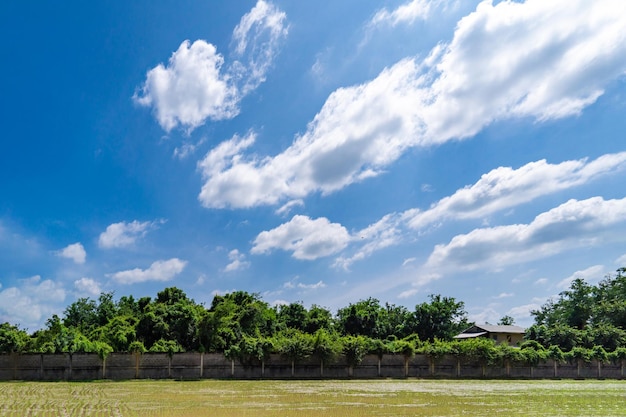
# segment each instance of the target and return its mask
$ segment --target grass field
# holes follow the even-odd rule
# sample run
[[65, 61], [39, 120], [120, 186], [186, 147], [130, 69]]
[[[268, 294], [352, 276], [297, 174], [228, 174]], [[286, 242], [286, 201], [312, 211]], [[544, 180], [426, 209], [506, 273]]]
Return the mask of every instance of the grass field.
[[167, 380], [136, 380], [121, 382], [8, 382], [0, 383], [0, 416], [114, 416], [118, 417], [153, 416], [173, 417], [230, 416], [365, 417], [374, 416], [626, 416], [626, 381], [569, 380], [557, 381], [466, 381], [420, 380], [334, 381], [224, 381], [208, 380], [183, 382]]

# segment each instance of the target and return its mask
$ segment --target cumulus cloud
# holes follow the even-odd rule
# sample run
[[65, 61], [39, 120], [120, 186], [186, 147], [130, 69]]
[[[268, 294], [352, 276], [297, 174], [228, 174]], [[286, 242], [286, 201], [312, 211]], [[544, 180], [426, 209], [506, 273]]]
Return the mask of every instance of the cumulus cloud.
[[66, 247], [57, 253], [58, 256], [66, 258], [73, 260], [74, 263], [79, 264], [85, 264], [87, 254], [82, 244], [78, 242], [78, 243], [71, 244]]
[[98, 297], [102, 292], [102, 290], [99, 282], [91, 278], [84, 277], [74, 281], [74, 285], [75, 289], [79, 296]]
[[458, 22], [452, 41], [435, 47], [425, 59], [407, 58], [384, 70], [370, 82], [333, 91], [303, 134], [297, 136], [291, 146], [274, 157], [250, 157], [241, 152], [229, 156], [222, 169], [205, 172], [205, 181], [200, 198], [206, 207], [248, 207], [278, 203], [284, 200], [303, 198], [313, 192], [330, 193], [382, 172], [410, 147], [433, 146], [450, 140], [468, 138], [495, 121], [513, 118], [532, 118], [542, 121], [576, 115], [602, 95], [607, 85], [626, 72], [626, 3], [613, 1], [528, 0], [523, 2], [481, 2], [476, 10]]
[[243, 97], [265, 80], [265, 75], [277, 52], [279, 40], [286, 35], [285, 14], [274, 6], [264, 1], [260, 0], [252, 10], [243, 17], [233, 34], [233, 39], [236, 43], [236, 54], [240, 59], [226, 69], [224, 59], [215, 46], [203, 40], [197, 40], [192, 43], [188, 40], [183, 41], [177, 50], [172, 55], [166, 65], [160, 64], [148, 71], [145, 82], [133, 98], [140, 106], [152, 107], [157, 120], [164, 130], [169, 131], [180, 125], [190, 131], [209, 120], [220, 120], [234, 118], [239, 112], [238, 104]]
[[140, 92], [133, 97], [138, 104], [148, 107], [153, 107], [157, 120], [164, 130], [169, 131], [179, 125], [192, 129], [204, 123], [207, 118], [214, 120], [228, 119], [234, 117], [238, 112], [237, 103], [239, 99], [239, 94], [236, 87], [230, 81], [228, 75], [222, 73], [221, 68], [224, 62], [223, 56], [217, 53], [215, 46], [199, 39], [192, 44], [186, 39], [170, 58], [167, 66], [162, 64], [148, 71], [145, 82]]
[[140, 222], [136, 220], [132, 222], [124, 222], [114, 223], [108, 226], [105, 231], [100, 234], [98, 243], [100, 247], [105, 249], [126, 247], [135, 244], [136, 241], [146, 235], [147, 232], [157, 227], [158, 223], [162, 223], [164, 221], [154, 222]]
[[51, 280], [42, 280], [40, 276], [35, 276], [21, 281], [21, 286], [13, 286], [0, 291], [0, 322], [8, 322], [33, 330], [43, 327], [43, 321], [53, 314], [59, 314], [63, 308], [62, 303], [65, 301], [66, 293], [62, 285]]
[[144, 270], [137, 268], [130, 270], [121, 271], [110, 275], [111, 278], [116, 281], [123, 284], [132, 284], [150, 281], [158, 281], [163, 282], [172, 280], [174, 277], [182, 272], [187, 264], [187, 261], [181, 260], [177, 258], [173, 258], [168, 260], [160, 260], [152, 263], [150, 267]]
[[312, 260], [337, 253], [346, 247], [351, 238], [347, 230], [339, 224], [330, 222], [327, 218], [312, 219], [302, 215], [296, 215], [288, 222], [281, 225], [274, 229], [262, 232], [256, 237], [251, 253], [256, 254], [264, 254], [276, 249], [291, 251], [294, 258], [302, 260]]
[[249, 267], [250, 263], [246, 260], [246, 256], [238, 251], [239, 250], [235, 249], [229, 252], [228, 256], [230, 263], [225, 267], [224, 272], [231, 272], [244, 269]]
[[437, 245], [431, 254], [426, 265], [435, 268], [453, 267], [470, 270], [481, 268], [496, 269], [506, 265], [524, 262], [552, 255], [572, 248], [593, 245], [600, 240], [617, 240], [622, 238], [615, 228], [624, 223], [626, 218], [626, 199], [614, 200], [604, 200], [600, 196], [584, 200], [571, 200], [547, 212], [540, 214], [529, 224], [519, 224], [477, 229], [467, 234], [457, 235], [447, 244]]
[[557, 164], [550, 164], [543, 160], [529, 163], [517, 169], [509, 167], [499, 167], [483, 175], [476, 183], [456, 191], [453, 195], [446, 197], [432, 205], [428, 210], [411, 209], [403, 213], [403, 219], [411, 228], [420, 229], [447, 219], [459, 219], [478, 218], [531, 201], [539, 197], [587, 183], [601, 176], [615, 173], [626, 167], [626, 152], [612, 154], [606, 154], [590, 162], [585, 159], [567, 161]]

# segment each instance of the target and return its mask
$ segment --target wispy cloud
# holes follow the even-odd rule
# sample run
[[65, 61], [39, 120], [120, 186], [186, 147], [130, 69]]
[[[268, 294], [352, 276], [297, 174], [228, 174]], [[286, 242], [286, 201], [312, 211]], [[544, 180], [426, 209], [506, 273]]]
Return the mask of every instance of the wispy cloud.
[[407, 3], [402, 4], [397, 8], [391, 11], [386, 8], [379, 9], [368, 24], [368, 26], [388, 25], [395, 26], [402, 23], [407, 24], [411, 24], [417, 20], [424, 20], [428, 18], [433, 7], [437, 7], [443, 1], [429, 0], [412, 0]]

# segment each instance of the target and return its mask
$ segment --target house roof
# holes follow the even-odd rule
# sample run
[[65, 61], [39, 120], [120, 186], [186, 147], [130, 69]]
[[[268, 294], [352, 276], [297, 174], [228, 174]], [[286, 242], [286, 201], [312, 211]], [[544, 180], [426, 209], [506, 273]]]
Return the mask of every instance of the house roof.
[[453, 337], [456, 339], [466, 339], [478, 337], [484, 335], [488, 333], [486, 332], [480, 332], [476, 333], [462, 333], [456, 336]]
[[520, 326], [510, 325], [491, 325], [485, 324], [483, 325], [479, 325], [473, 326], [479, 329], [491, 333], [503, 333], [524, 334], [526, 330]]
[[512, 325], [491, 325], [486, 324], [482, 325], [475, 325], [467, 329], [460, 334], [454, 338], [466, 338], [477, 337], [484, 334], [488, 333], [521, 334], [525, 334], [525, 329], [521, 327]]

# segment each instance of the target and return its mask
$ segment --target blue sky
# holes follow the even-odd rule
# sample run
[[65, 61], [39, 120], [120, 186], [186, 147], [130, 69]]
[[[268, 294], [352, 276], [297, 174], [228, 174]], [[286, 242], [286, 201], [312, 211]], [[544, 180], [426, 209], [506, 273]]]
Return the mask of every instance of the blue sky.
[[151, 297], [167, 286], [179, 286], [198, 302], [210, 303], [215, 294], [238, 290], [257, 292], [270, 304], [300, 301], [336, 309], [368, 297], [412, 308], [433, 293], [464, 300], [471, 320], [494, 322], [507, 313], [523, 326], [533, 322], [529, 312], [563, 290], [575, 276], [594, 283], [626, 264], [626, 147], [626, 3], [619, 1], [496, 1], [412, 0], [317, 2], [313, 1], [219, 1], [53, 2], [7, 1], [0, 3], [2, 129], [0, 159], [0, 319], [34, 331], [80, 296], [96, 298], [101, 291]]

